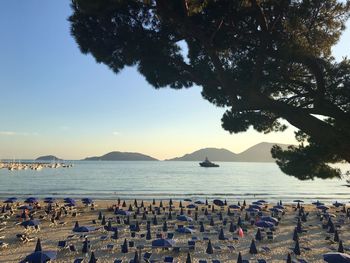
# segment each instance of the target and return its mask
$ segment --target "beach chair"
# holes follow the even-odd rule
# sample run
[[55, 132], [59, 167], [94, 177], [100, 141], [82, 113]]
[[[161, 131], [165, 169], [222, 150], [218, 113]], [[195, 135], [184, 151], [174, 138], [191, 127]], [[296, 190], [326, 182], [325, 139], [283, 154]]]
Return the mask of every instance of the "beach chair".
[[122, 263], [122, 260], [118, 259], [114, 260], [114, 263]]
[[191, 240], [187, 242], [189, 243], [188, 244], [189, 250], [194, 250], [195, 248], [195, 241]]
[[73, 263], [79, 263], [83, 262], [84, 258], [79, 258], [75, 259]]
[[58, 245], [57, 245], [60, 250], [65, 249], [69, 247], [66, 240], [62, 240], [64, 241], [58, 241]]
[[212, 263], [221, 263], [221, 261], [216, 259], [214, 259], [213, 258]]
[[267, 263], [266, 260], [262, 259], [257, 259], [257, 263]]
[[164, 262], [167, 263], [173, 263], [174, 260], [172, 256], [167, 256], [164, 258]]
[[143, 256], [143, 258], [146, 263], [150, 263], [151, 262], [150, 259], [152, 255], [152, 253], [150, 252], [145, 252]]

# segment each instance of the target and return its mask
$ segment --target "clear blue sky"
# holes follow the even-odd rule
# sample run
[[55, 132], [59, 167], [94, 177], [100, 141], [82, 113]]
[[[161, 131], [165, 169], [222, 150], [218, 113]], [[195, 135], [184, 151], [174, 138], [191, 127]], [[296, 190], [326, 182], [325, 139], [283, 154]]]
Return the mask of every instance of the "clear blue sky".
[[[199, 87], [177, 91], [169, 89], [155, 90], [132, 67], [115, 76], [105, 65], [97, 64], [91, 56], [82, 55], [70, 34], [67, 19], [71, 12], [68, 0], [26, 0], [0, 1], [0, 158], [31, 158], [44, 154], [54, 154], [60, 157], [73, 159], [102, 154], [113, 150], [141, 152], [162, 159], [180, 155], [204, 147], [224, 147], [237, 153], [259, 142], [265, 141], [284, 143], [294, 143], [293, 129], [289, 129], [286, 133], [277, 133], [265, 135], [250, 131], [244, 134], [232, 135], [222, 129], [220, 120], [224, 110], [216, 107], [201, 98]], [[348, 29], [333, 52], [337, 58], [350, 54], [350, 33]]]

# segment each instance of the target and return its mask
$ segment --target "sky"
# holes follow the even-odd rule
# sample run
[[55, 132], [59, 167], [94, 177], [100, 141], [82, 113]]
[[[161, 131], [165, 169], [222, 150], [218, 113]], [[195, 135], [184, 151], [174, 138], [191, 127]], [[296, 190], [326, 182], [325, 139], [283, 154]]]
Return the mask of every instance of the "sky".
[[[295, 143], [294, 134], [295, 128], [291, 127], [284, 133], [261, 134], [252, 130], [239, 134], [230, 134], [221, 128], [221, 119], [224, 109], [216, 107], [202, 98], [198, 87], [183, 90], [161, 89], [155, 91], [134, 68], [127, 68], [117, 75], [102, 64], [97, 64], [91, 55], [83, 55], [71, 35], [67, 19], [71, 13], [69, 0], [13, 0], [0, 2], [0, 159], [26, 159], [35, 158], [41, 155], [53, 154], [63, 159], [80, 159], [89, 156], [97, 156], [112, 151], [122, 151], [139, 152], [161, 159], [176, 157], [206, 147], [225, 148], [237, 153], [261, 142], [270, 142], [291, 144]], [[350, 30], [348, 28], [332, 52], [337, 59], [350, 54]]]

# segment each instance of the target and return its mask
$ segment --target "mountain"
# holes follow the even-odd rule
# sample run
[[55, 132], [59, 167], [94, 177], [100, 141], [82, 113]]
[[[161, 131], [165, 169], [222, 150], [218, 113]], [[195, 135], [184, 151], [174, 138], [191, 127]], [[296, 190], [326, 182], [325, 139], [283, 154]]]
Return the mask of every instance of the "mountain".
[[[238, 154], [237, 155], [237, 160], [235, 161], [242, 162], [272, 162], [276, 161], [272, 158], [271, 154], [271, 150], [272, 146], [277, 144], [275, 143], [271, 143], [264, 142], [257, 144]], [[286, 149], [289, 145], [283, 144], [278, 144], [282, 149]]]
[[62, 159], [55, 157], [57, 156], [52, 155], [49, 155], [45, 156], [41, 156], [34, 160], [39, 161], [63, 161]]
[[89, 157], [84, 159], [84, 161], [158, 161], [158, 160], [150, 156], [138, 153], [114, 151], [98, 157]]
[[226, 149], [210, 148], [203, 148], [205, 149], [201, 149], [189, 154], [185, 154], [184, 156], [171, 159], [167, 160], [170, 161], [203, 161], [207, 156], [210, 161], [220, 161], [227, 162], [234, 161], [236, 158], [236, 154]]
[[[258, 144], [257, 144], [238, 154], [232, 152], [226, 149], [220, 148], [222, 149], [214, 148], [204, 148], [189, 154], [185, 154], [184, 156], [171, 159], [167, 161], [203, 161], [207, 156], [210, 161], [217, 162], [275, 162], [271, 155], [271, 147], [277, 143], [271, 143], [263, 142]], [[277, 144], [278, 145], [285, 149], [289, 146], [285, 144]]]

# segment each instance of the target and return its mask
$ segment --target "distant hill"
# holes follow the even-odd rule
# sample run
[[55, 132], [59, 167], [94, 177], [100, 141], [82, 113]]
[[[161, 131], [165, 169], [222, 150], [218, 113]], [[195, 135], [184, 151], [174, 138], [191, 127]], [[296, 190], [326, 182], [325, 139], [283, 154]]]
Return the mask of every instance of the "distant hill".
[[150, 156], [139, 153], [125, 152], [114, 151], [104, 155], [96, 157], [89, 157], [84, 159], [84, 161], [158, 161], [158, 160]]
[[[272, 162], [276, 161], [272, 158], [271, 154], [271, 150], [272, 146], [277, 144], [275, 143], [271, 143], [264, 142], [257, 144], [238, 154], [237, 155], [237, 160], [235, 161], [242, 162]], [[282, 149], [286, 149], [289, 145], [283, 144], [278, 144]]]
[[57, 156], [51, 155], [47, 155], [45, 156], [41, 156], [34, 160], [39, 161], [63, 161], [62, 159], [55, 157]]
[[207, 157], [208, 157], [210, 161], [219, 161], [228, 162], [233, 161], [237, 158], [237, 154], [234, 153], [226, 149], [210, 148], [203, 148], [205, 149], [201, 149], [189, 154], [185, 154], [184, 156], [171, 159], [167, 160], [170, 161], [202, 161]]
[[[238, 154], [232, 152], [226, 149], [220, 148], [222, 149], [214, 148], [204, 148], [189, 154], [185, 154], [184, 156], [171, 159], [167, 161], [203, 161], [207, 156], [210, 161], [228, 162], [275, 162], [271, 155], [271, 147], [277, 143], [270, 143], [264, 142], [257, 144]], [[285, 150], [289, 145], [284, 144], [277, 144]]]

